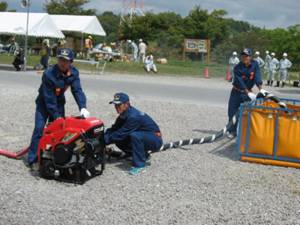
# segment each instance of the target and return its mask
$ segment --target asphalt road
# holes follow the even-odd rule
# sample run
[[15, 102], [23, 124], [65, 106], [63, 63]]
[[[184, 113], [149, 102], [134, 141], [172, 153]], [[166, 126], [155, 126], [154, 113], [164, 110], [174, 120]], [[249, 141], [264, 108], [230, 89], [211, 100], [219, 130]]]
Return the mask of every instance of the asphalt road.
[[[131, 97], [141, 99], [154, 100], [158, 98], [163, 101], [171, 102], [190, 103], [194, 104], [227, 107], [228, 100], [231, 88], [231, 84], [221, 79], [186, 78], [160, 76], [159, 78], [154, 76], [145, 76], [112, 74], [108, 75], [89, 75], [83, 74], [81, 77], [83, 89], [89, 91], [99, 93], [104, 93], [112, 95], [116, 92], [122, 91], [128, 93]], [[17, 72], [5, 70], [0, 70], [0, 83], [9, 85], [9, 86], [18, 84], [19, 87], [25, 86], [38, 89], [41, 82], [41, 75], [34, 71], [22, 72]], [[281, 89], [269, 88], [269, 90], [279, 97], [299, 99], [300, 93], [300, 88], [287, 88]]]
[[[157, 79], [153, 77], [148, 78], [144, 76], [132, 76], [122, 75], [118, 76], [114, 75], [81, 75], [82, 86], [86, 90], [98, 92], [114, 93], [120, 91], [128, 93], [132, 96], [140, 98], [152, 99], [159, 98], [167, 101], [186, 102], [186, 103], [218, 105], [226, 105], [229, 94], [229, 87], [225, 86], [216, 88], [211, 84], [215, 83], [211, 80], [191, 78], [191, 82], [180, 82], [180, 78], [173, 78], [161, 77], [161, 79]], [[0, 83], [9, 85], [16, 84], [38, 89], [41, 82], [41, 76], [35, 72], [17, 72], [0, 70]], [[205, 83], [209, 84], [207, 87]]]

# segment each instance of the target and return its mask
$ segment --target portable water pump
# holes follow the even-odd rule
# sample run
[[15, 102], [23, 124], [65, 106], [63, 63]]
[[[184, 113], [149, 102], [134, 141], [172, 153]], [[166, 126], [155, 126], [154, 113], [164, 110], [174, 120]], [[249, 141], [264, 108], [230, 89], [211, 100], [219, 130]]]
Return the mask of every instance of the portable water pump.
[[[85, 119], [78, 117], [67, 117], [65, 118], [61, 118], [56, 120], [45, 128], [44, 132], [39, 144], [38, 151], [38, 159], [40, 175], [44, 178], [51, 179], [64, 179], [71, 180], [77, 183], [84, 183], [89, 178], [102, 174], [105, 167], [105, 154], [104, 131], [104, 125], [102, 121], [93, 117]], [[100, 170], [95, 169], [100, 164]]]

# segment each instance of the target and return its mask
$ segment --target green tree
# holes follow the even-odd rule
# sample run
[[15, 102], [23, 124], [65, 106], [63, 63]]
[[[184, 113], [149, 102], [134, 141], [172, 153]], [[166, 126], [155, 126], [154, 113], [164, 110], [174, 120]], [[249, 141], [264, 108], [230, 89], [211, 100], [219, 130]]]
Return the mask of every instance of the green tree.
[[205, 25], [209, 16], [209, 14], [207, 10], [203, 10], [200, 6], [196, 6], [190, 11], [188, 16], [184, 18], [183, 25], [185, 29], [184, 30], [184, 36], [188, 38], [206, 39], [207, 38], [207, 34], [205, 29], [207, 26]]
[[118, 36], [120, 20], [120, 16], [115, 14], [114, 13], [110, 11], [107, 11], [97, 16], [102, 25], [104, 30], [106, 31], [107, 35], [105, 39], [109, 42], [113, 42], [117, 40], [118, 40]]
[[184, 18], [183, 27], [184, 25], [184, 36], [188, 38], [205, 39], [210, 39], [213, 47], [223, 40], [228, 36], [228, 31], [229, 29], [227, 21], [224, 17], [228, 13], [224, 10], [215, 10], [210, 13], [206, 10], [203, 9], [199, 6], [195, 6], [190, 12], [188, 16]]
[[300, 65], [300, 54], [299, 56], [300, 48], [300, 25], [296, 25], [290, 27], [286, 29], [279, 28], [271, 30], [265, 30], [265, 35], [268, 40], [269, 40], [269, 44], [265, 47], [268, 49], [273, 52], [275, 52], [278, 58], [281, 58], [283, 53], [287, 52], [289, 56], [289, 58], [293, 63], [293, 69], [294, 69], [298, 70]]
[[1, 1], [0, 4], [0, 12], [4, 12], [7, 11], [8, 6], [7, 2], [3, 1]]
[[94, 15], [96, 11], [93, 9], [84, 9], [83, 7], [87, 2], [88, 4], [89, 0], [51, 0], [43, 5], [46, 11], [50, 14], [60, 14], [79, 15]]

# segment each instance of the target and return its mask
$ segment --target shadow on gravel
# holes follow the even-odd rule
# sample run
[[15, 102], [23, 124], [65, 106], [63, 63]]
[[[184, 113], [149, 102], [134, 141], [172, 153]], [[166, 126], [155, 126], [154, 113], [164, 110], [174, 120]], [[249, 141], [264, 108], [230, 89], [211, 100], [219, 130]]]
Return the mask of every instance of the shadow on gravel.
[[24, 165], [25, 169], [27, 169], [29, 174], [37, 180], [41, 179], [40, 178], [40, 172], [39, 174], [38, 169], [37, 165], [35, 169], [31, 168], [30, 167], [27, 160], [27, 154], [24, 155], [19, 158], [20, 161], [21, 159]]
[[112, 158], [112, 160], [111, 158], [108, 162], [107, 160], [107, 164], [113, 165], [123, 171], [128, 171], [131, 167], [131, 160], [127, 159], [124, 159], [120, 160]]
[[116, 162], [114, 166], [121, 170], [122, 171], [126, 172], [130, 170], [129, 169], [131, 168], [131, 163], [127, 161], [119, 161], [117, 162]]
[[217, 130], [213, 130], [201, 129], [194, 129], [191, 131], [196, 132], [207, 134], [214, 134], [218, 132]]
[[221, 157], [228, 158], [234, 161], [239, 161], [239, 155], [236, 149], [236, 145], [235, 140], [226, 140], [221, 143], [216, 147], [214, 149], [210, 150], [210, 153]]

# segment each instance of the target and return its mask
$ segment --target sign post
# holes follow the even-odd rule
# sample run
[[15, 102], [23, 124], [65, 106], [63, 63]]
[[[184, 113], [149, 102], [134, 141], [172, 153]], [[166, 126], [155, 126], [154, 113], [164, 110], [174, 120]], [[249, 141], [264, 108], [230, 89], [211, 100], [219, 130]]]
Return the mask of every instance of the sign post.
[[211, 49], [210, 44], [210, 40], [206, 39], [184, 39], [183, 58], [184, 61], [185, 59], [186, 53], [205, 54], [206, 54], [206, 61], [208, 65], [210, 62], [210, 53]]
[[22, 70], [26, 71], [27, 65], [28, 46], [28, 32], [29, 20], [30, 4], [30, 0], [21, 0], [21, 6], [25, 8], [26, 6], [27, 10], [27, 14], [26, 29], [25, 39], [24, 56], [24, 69]]

